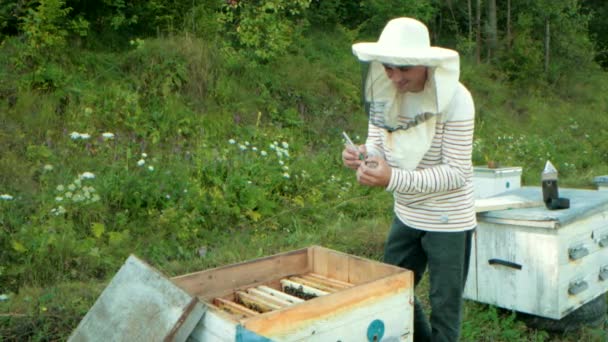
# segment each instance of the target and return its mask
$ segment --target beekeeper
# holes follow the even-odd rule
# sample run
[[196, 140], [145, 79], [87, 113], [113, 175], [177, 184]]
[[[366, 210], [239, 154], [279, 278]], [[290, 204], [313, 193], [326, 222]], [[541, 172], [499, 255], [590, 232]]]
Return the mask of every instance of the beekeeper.
[[[431, 311], [429, 323], [419, 301], [415, 299], [414, 320], [414, 341], [457, 341], [460, 333], [463, 300], [462, 295], [468, 271], [472, 233], [476, 226], [472, 178], [473, 172], [471, 157], [474, 127], [474, 104], [470, 93], [459, 81], [459, 54], [453, 50], [431, 46], [427, 26], [413, 18], [396, 18], [387, 23], [377, 42], [356, 43], [352, 47], [353, 53], [365, 66], [363, 91], [366, 109], [369, 115], [368, 135], [365, 145], [358, 146], [359, 151], [347, 146], [342, 153], [343, 165], [355, 170], [358, 183], [367, 186], [382, 187], [394, 194], [394, 218], [385, 244], [384, 261], [413, 271], [416, 285], [421, 279], [428, 265], [429, 270]], [[365, 156], [365, 161], [358, 158], [359, 152]]]

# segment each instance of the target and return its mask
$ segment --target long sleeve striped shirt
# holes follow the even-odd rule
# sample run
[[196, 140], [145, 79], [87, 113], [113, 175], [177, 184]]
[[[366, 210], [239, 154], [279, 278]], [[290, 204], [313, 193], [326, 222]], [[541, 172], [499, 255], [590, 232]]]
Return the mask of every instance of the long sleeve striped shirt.
[[474, 124], [474, 104], [470, 93], [463, 85], [459, 83], [453, 98], [445, 111], [439, 115], [435, 125], [435, 133], [430, 147], [416, 168], [410, 171], [398, 168], [392, 159], [390, 147], [383, 143], [384, 130], [370, 123], [366, 145], [368, 149], [384, 156], [392, 170], [390, 180], [386, 190], [394, 193], [394, 213], [405, 224], [417, 229], [429, 231], [462, 231], [473, 229], [476, 225], [472, 177], [473, 177], [472, 155]]

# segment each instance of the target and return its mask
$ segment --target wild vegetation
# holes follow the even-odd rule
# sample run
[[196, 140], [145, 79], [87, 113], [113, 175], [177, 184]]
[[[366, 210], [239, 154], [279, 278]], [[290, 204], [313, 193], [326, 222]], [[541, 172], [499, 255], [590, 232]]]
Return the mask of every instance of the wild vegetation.
[[[450, 1], [241, 0], [149, 1], [6, 0], [0, 3], [0, 296], [0, 341], [36, 341], [65, 340], [130, 253], [136, 254], [170, 276], [316, 244], [379, 260], [391, 215], [391, 197], [385, 191], [358, 186], [352, 173], [341, 166], [342, 129], [360, 143], [366, 135], [366, 118], [360, 102], [361, 69], [349, 50], [354, 41], [375, 40], [387, 19], [398, 16], [414, 16], [429, 24], [434, 44], [455, 48], [461, 53], [461, 80], [472, 91], [477, 107], [474, 160], [478, 166], [494, 160], [505, 166], [523, 166], [523, 184], [539, 186], [541, 170], [548, 159], [558, 168], [561, 186], [593, 188], [593, 177], [608, 174], [608, 127], [603, 116], [608, 110], [607, 35], [608, 25], [602, 19], [608, 11], [605, 1], [454, 0]], [[463, 329], [464, 341], [605, 341], [608, 327], [592, 327], [562, 335], [527, 328], [513, 313], [467, 301]]]

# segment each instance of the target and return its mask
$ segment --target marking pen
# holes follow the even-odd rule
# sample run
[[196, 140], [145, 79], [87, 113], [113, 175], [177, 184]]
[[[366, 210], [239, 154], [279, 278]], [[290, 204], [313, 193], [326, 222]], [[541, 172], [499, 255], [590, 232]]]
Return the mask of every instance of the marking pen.
[[[356, 146], [347, 134], [347, 133], [343, 131], [342, 133], [349, 146], [353, 148], [355, 151], [359, 151], [358, 147]], [[364, 153], [359, 152], [359, 158], [360, 160], [364, 160], [365, 158], [363, 154]]]

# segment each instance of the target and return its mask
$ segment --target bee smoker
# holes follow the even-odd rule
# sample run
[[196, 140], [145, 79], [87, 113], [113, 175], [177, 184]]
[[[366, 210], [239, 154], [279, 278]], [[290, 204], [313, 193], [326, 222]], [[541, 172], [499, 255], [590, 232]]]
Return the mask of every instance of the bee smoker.
[[541, 175], [542, 187], [543, 200], [548, 210], [565, 209], [570, 207], [569, 199], [559, 197], [558, 182], [558, 173], [556, 169], [550, 161], [547, 161], [544, 169]]

